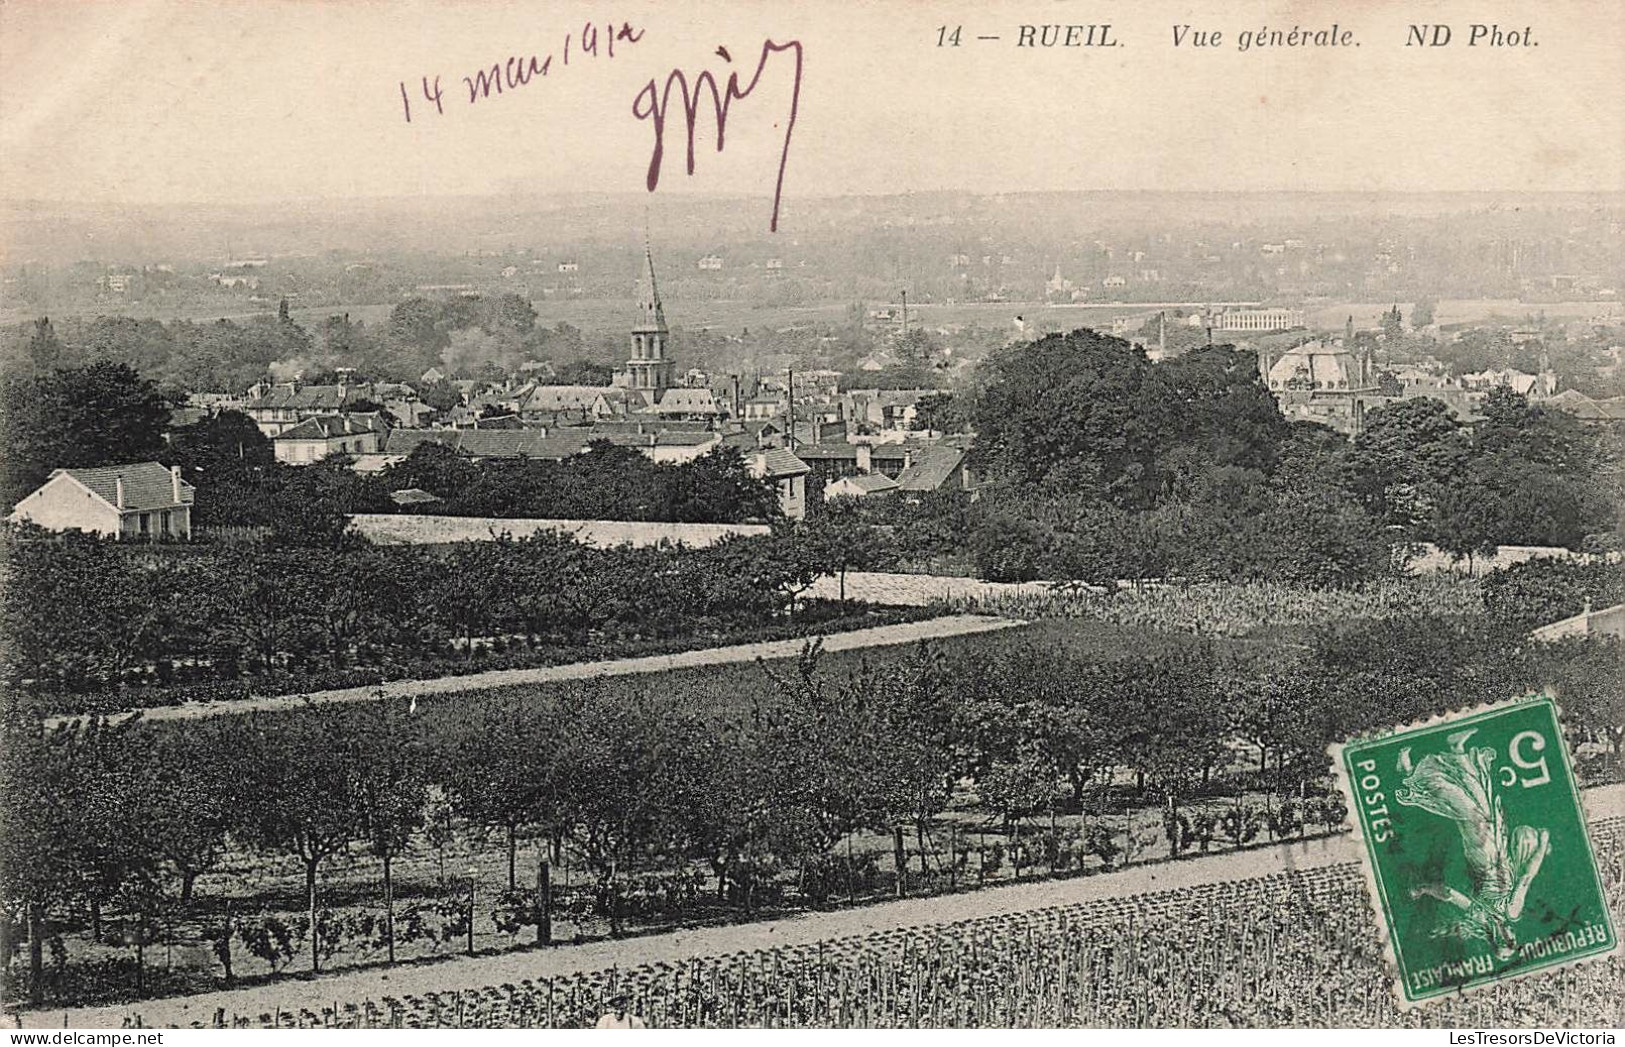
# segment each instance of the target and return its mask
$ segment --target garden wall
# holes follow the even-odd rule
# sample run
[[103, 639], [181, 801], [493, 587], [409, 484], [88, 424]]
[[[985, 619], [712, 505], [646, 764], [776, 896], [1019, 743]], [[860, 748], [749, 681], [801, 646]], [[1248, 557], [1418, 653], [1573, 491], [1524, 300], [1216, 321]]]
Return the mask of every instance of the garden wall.
[[644, 547], [667, 542], [678, 543], [694, 548], [708, 547], [732, 535], [756, 536], [769, 534], [768, 525], [642, 522], [582, 520], [522, 519], [393, 514], [353, 514], [351, 528], [379, 545], [450, 543], [464, 541], [490, 541], [505, 535], [516, 539], [546, 531], [563, 533], [586, 545], [604, 549], [624, 545]]

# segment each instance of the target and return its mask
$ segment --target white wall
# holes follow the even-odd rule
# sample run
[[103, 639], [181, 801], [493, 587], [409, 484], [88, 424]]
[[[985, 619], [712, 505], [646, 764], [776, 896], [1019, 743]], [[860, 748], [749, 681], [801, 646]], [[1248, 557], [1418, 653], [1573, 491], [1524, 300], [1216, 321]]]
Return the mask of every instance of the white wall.
[[57, 531], [77, 529], [112, 536], [119, 532], [119, 516], [115, 510], [64, 474], [51, 480], [17, 504], [12, 516], [19, 520], [27, 520], [47, 529]]
[[587, 545], [604, 548], [627, 544], [640, 547], [671, 541], [698, 548], [711, 545], [731, 535], [764, 535], [770, 532], [768, 525], [673, 523], [491, 518], [392, 514], [358, 514], [351, 517], [352, 529], [377, 544], [432, 544], [465, 541], [489, 541], [503, 535], [519, 538], [546, 531], [564, 534]]

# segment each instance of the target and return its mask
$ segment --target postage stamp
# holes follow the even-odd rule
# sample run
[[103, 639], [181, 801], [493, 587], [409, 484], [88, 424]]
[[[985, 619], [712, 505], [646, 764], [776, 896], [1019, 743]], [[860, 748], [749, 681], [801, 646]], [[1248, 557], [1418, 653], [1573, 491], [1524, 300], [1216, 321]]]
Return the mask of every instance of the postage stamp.
[[1368, 881], [1384, 927], [1387, 954], [1397, 973], [1395, 988], [1400, 1006], [1407, 1007], [1605, 954], [1619, 947], [1617, 931], [1607, 904], [1556, 707], [1549, 698], [1533, 697], [1445, 717], [1385, 735], [1332, 746], [1331, 757], [1355, 815]]

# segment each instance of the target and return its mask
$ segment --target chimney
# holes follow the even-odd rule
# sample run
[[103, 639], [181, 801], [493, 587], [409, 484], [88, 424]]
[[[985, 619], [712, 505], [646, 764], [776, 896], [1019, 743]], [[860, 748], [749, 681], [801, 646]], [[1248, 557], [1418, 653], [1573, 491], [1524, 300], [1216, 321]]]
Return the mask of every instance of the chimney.
[[859, 473], [866, 474], [872, 472], [872, 455], [871, 446], [861, 443], [856, 445], [857, 455], [856, 462]]
[[171, 466], [171, 476], [172, 502], [178, 505], [182, 503], [181, 488], [181, 470], [179, 466]]
[[115, 505], [117, 509], [122, 510], [125, 508], [125, 489], [123, 476], [120, 475], [115, 477]]

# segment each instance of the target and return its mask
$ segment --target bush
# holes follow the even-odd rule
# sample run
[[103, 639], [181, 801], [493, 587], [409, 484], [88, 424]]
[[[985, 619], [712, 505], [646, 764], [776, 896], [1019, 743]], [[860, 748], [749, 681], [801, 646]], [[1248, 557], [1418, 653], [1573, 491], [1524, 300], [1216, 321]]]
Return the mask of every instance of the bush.
[[971, 535], [971, 550], [978, 577], [992, 582], [1025, 582], [1039, 578], [1045, 543], [1045, 533], [1039, 526], [1029, 521], [1004, 515], [994, 515], [979, 527]]
[[1263, 823], [1260, 810], [1250, 805], [1238, 805], [1226, 809], [1219, 819], [1220, 833], [1235, 846], [1239, 848], [1255, 839]]
[[1301, 835], [1304, 828], [1304, 820], [1296, 804], [1287, 799], [1269, 815], [1270, 831], [1275, 839], [1290, 839]]
[[1089, 853], [1100, 859], [1103, 869], [1110, 870], [1115, 861], [1122, 853], [1122, 848], [1116, 837], [1116, 833], [1104, 826], [1094, 825], [1089, 828], [1086, 837], [1086, 845]]

